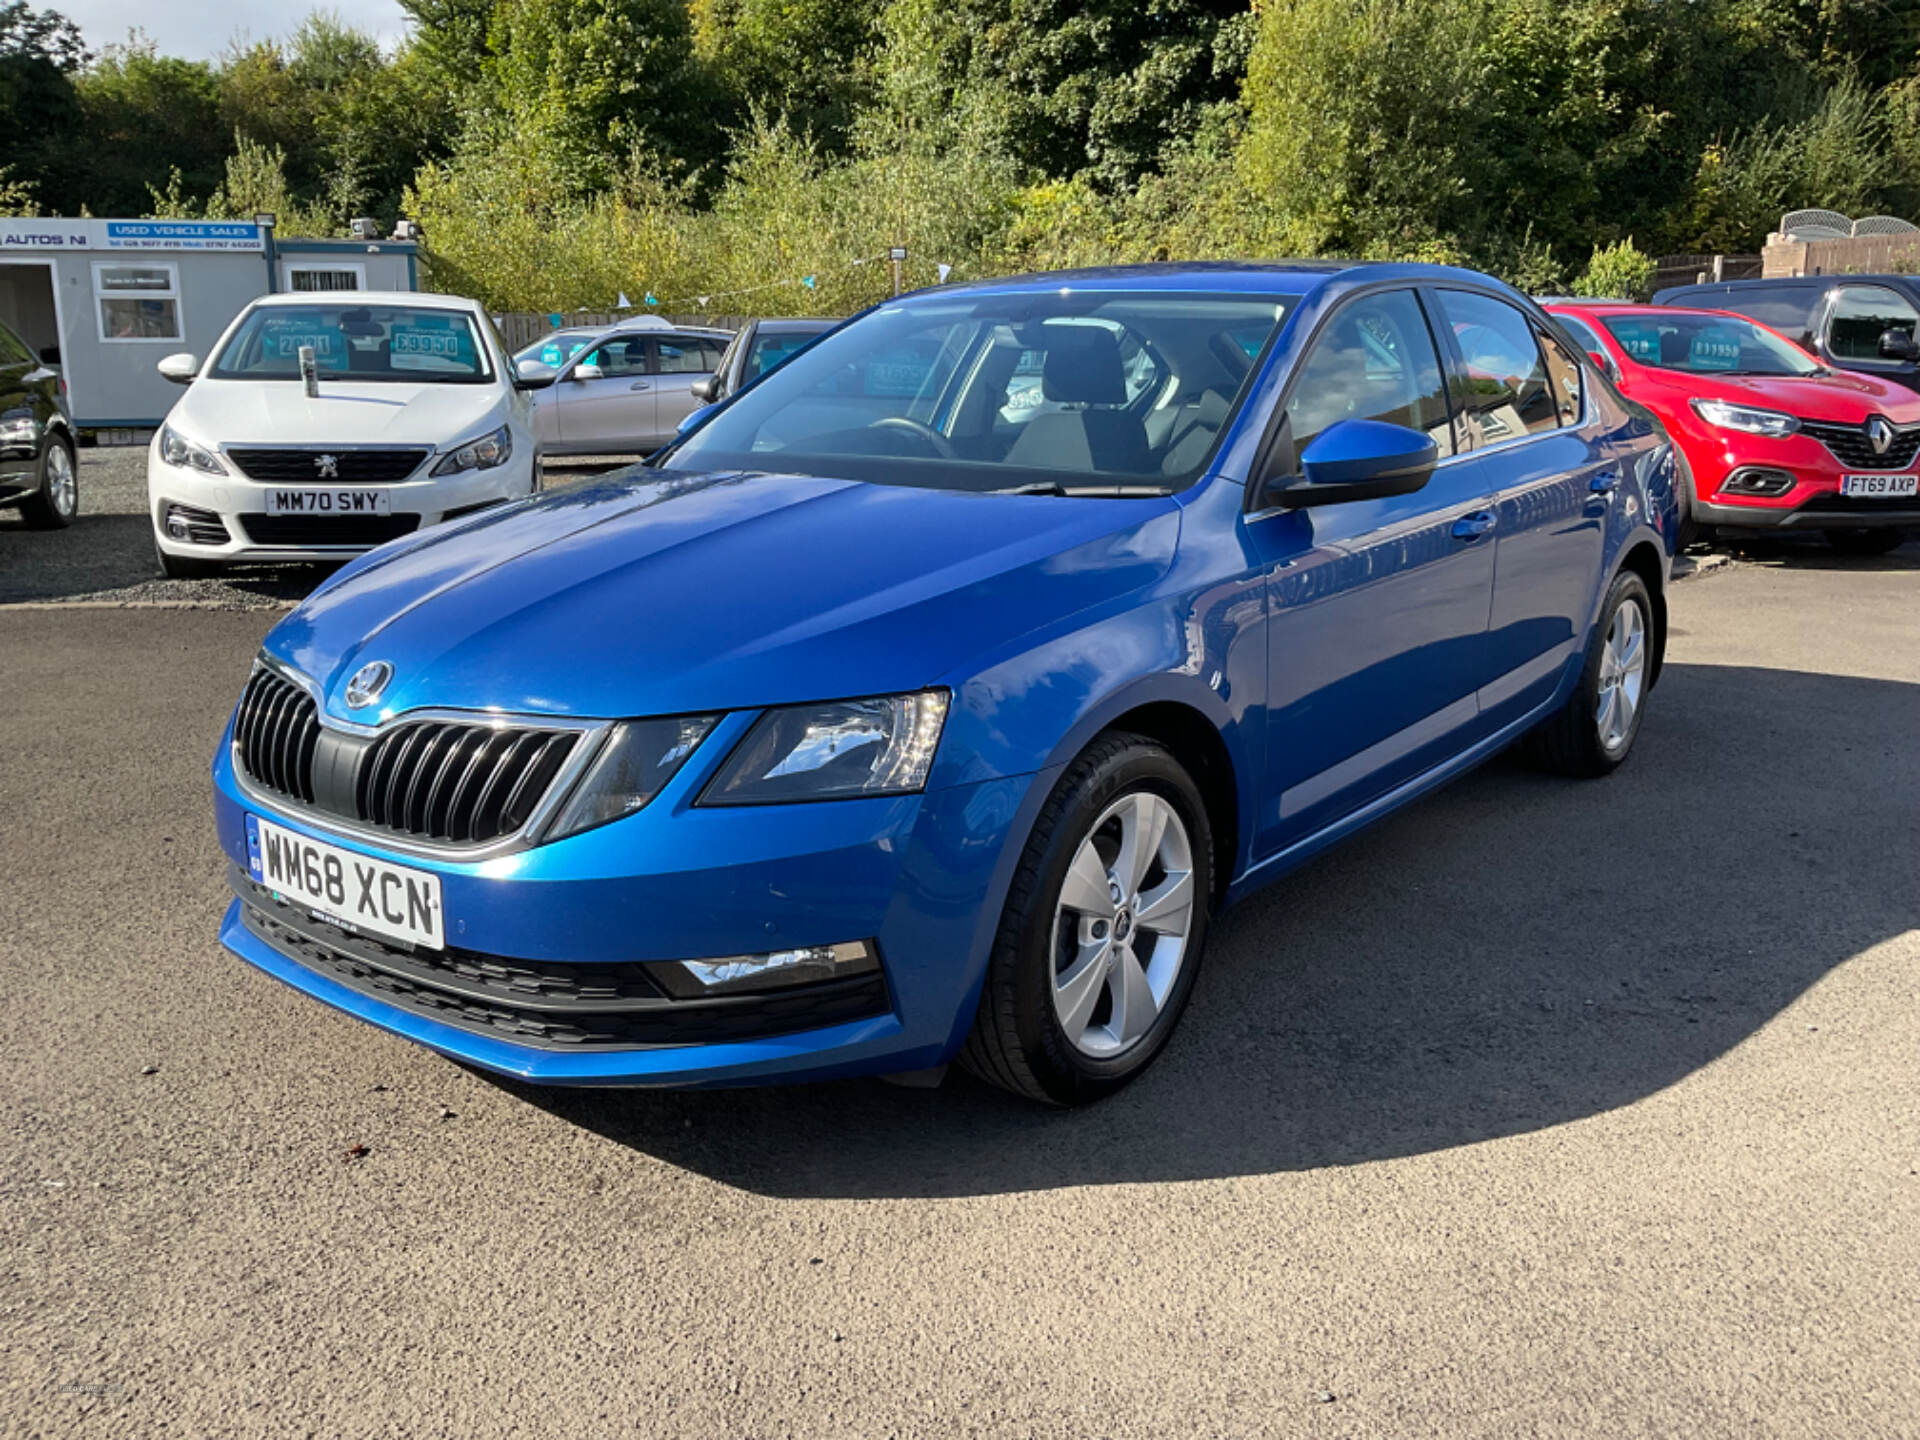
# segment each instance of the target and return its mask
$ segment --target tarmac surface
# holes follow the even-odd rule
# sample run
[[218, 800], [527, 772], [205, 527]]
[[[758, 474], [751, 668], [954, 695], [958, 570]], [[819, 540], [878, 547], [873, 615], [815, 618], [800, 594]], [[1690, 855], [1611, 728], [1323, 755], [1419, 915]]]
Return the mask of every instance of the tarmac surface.
[[1630, 764], [1606, 782], [1562, 782], [1502, 759], [1379, 825], [1221, 919], [1181, 1032], [1141, 1082], [1088, 1112], [1046, 1114], [953, 1075], [933, 1092], [862, 1083], [711, 1093], [539, 1092], [489, 1081], [303, 997], [223, 953], [213, 937], [227, 895], [208, 821], [207, 757], [292, 576], [186, 595], [141, 588], [137, 504], [48, 537], [0, 522], [0, 599], [0, 671], [0, 1436], [174, 1436], [1916, 1436], [1920, 1422], [1920, 545], [1865, 563], [1806, 547], [1748, 555], [1674, 587], [1670, 659]]

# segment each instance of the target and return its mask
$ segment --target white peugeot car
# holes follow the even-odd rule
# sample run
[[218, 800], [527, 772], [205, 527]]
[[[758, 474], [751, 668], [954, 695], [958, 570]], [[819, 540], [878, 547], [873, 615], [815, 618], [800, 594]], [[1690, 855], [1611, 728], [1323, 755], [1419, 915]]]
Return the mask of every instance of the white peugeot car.
[[168, 379], [189, 386], [149, 446], [149, 504], [161, 567], [169, 577], [205, 576], [229, 562], [339, 559], [440, 521], [527, 495], [537, 488], [540, 458], [527, 392], [553, 382], [551, 367], [511, 360], [483, 308], [467, 299], [413, 293], [332, 292], [264, 297], [236, 317], [204, 363], [191, 353], [169, 356], [158, 367]]

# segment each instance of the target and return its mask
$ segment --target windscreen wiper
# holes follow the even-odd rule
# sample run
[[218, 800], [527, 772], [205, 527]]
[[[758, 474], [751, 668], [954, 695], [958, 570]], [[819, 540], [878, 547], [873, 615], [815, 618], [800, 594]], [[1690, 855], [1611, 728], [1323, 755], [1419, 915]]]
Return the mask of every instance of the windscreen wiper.
[[986, 493], [1009, 495], [1049, 495], [1073, 498], [1114, 498], [1166, 496], [1174, 492], [1168, 486], [1150, 486], [1098, 485], [1066, 487], [1056, 481], [1038, 481], [1015, 486], [992, 490]]

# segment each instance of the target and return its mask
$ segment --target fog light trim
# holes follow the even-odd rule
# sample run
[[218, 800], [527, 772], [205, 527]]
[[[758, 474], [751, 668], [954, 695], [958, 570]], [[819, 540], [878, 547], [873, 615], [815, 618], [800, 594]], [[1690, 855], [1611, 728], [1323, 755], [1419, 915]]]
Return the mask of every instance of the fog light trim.
[[871, 942], [859, 941], [659, 964], [653, 968], [664, 987], [677, 998], [688, 999], [731, 994], [772, 991], [873, 973], [879, 969], [878, 957]]
[[1758, 467], [1745, 467], [1732, 472], [1721, 485], [1722, 493], [1768, 497], [1775, 497], [1785, 494], [1795, 486], [1796, 480], [1792, 474], [1781, 470]]

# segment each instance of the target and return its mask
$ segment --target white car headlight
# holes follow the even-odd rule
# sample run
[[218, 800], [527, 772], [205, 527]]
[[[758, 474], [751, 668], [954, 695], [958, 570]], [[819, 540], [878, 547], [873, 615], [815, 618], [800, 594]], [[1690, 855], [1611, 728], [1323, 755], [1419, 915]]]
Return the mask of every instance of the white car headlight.
[[447, 454], [432, 468], [431, 476], [440, 476], [493, 468], [506, 463], [512, 453], [511, 435], [507, 426], [503, 425], [498, 429]]
[[1774, 437], [1785, 437], [1799, 430], [1799, 420], [1782, 412], [1739, 405], [1719, 400], [1695, 398], [1690, 402], [1696, 414], [1709, 424], [1719, 428]]
[[211, 475], [225, 475], [229, 473], [221, 460], [211, 449], [189, 440], [169, 424], [162, 424], [159, 437], [159, 451], [164, 462], [174, 467], [189, 468]]
[[923, 790], [948, 712], [949, 694], [943, 689], [915, 693], [790, 707], [768, 711], [751, 728], [697, 800], [703, 806], [746, 805], [907, 794]]

